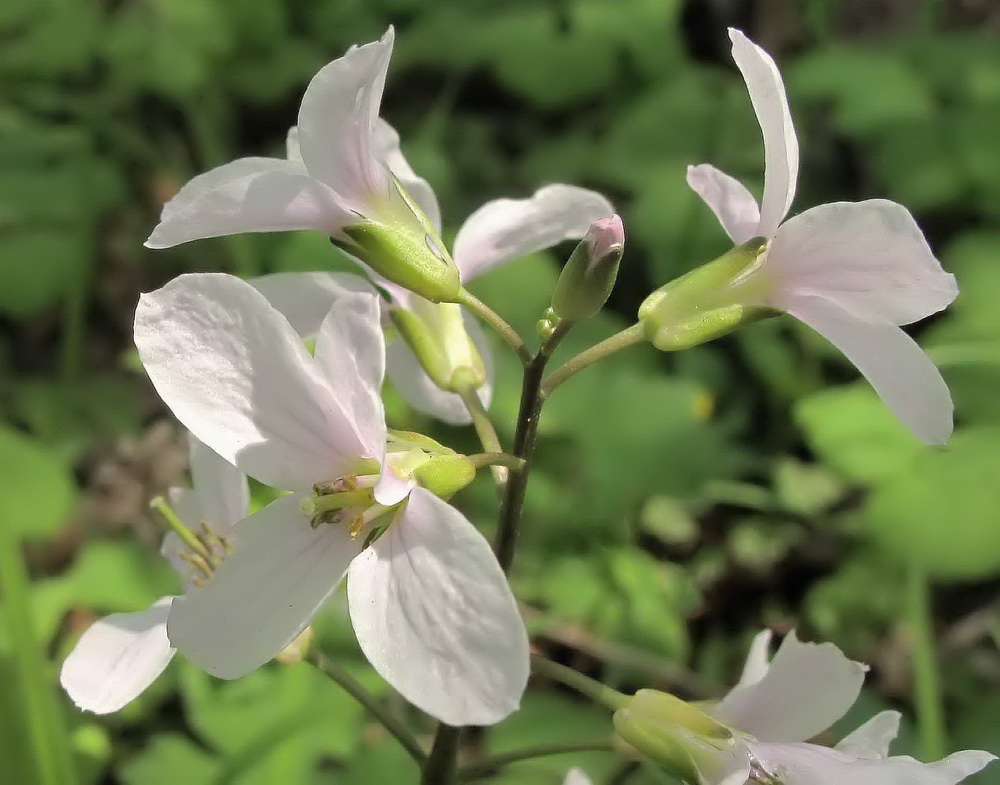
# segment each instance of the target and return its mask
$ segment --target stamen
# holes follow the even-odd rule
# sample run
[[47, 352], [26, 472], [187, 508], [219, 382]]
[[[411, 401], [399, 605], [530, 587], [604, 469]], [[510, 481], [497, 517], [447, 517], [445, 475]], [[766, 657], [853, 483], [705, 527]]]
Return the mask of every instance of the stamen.
[[210, 558], [210, 554], [204, 543], [183, 523], [161, 495], [150, 500], [150, 507], [158, 512], [170, 527], [191, 549], [205, 558]]
[[361, 515], [356, 517], [351, 523], [349, 532], [351, 539], [356, 539], [357, 537], [366, 526], [385, 514], [395, 509], [394, 507], [389, 507], [378, 504], [373, 504]]
[[[201, 556], [197, 554], [185, 551], [177, 553], [181, 559], [190, 564], [203, 573], [206, 579], [212, 577], [213, 573], [213, 567]], [[194, 581], [201, 580], [195, 577]]]

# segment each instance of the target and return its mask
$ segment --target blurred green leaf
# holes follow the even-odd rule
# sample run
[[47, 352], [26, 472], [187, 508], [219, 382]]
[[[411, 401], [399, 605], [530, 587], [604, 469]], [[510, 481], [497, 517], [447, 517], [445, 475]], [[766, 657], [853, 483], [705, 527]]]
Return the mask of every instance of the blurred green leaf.
[[68, 467], [44, 447], [22, 434], [9, 428], [0, 427], [0, 521], [13, 532], [15, 537], [42, 538], [50, 535], [61, 527], [72, 508], [76, 495], [75, 483]]

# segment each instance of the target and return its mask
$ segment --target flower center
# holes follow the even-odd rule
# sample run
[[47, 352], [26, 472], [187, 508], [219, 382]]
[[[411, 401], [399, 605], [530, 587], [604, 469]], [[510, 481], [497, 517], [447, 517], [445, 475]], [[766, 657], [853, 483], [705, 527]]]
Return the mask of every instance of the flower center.
[[210, 578], [231, 552], [231, 546], [227, 538], [216, 533], [204, 519], [193, 529], [187, 526], [163, 498], [159, 496], [151, 501], [150, 506], [158, 512], [167, 523], [171, 530], [179, 537], [181, 544], [173, 554], [188, 565], [187, 577], [200, 588]]

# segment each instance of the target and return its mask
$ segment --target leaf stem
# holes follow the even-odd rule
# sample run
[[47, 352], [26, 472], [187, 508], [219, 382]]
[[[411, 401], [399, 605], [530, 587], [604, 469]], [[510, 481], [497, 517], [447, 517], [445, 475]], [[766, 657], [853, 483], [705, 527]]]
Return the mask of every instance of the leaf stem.
[[[476, 391], [470, 387], [465, 387], [458, 393], [466, 407], [472, 420], [473, 425], [483, 449], [488, 453], [499, 453], [503, 451], [499, 437], [484, 405]], [[508, 478], [508, 473], [506, 468], [502, 466], [495, 466], [491, 469], [498, 494], [502, 497]]]
[[490, 326], [513, 350], [524, 365], [528, 365], [532, 359], [530, 352], [517, 332], [500, 316], [466, 289], [462, 288], [459, 293], [458, 302], [468, 308]]
[[546, 397], [568, 379], [597, 362], [618, 351], [645, 340], [645, 334], [643, 326], [637, 323], [592, 346], [569, 360], [553, 372], [544, 382], [542, 386], [542, 397]]
[[393, 735], [418, 766], [423, 766], [427, 758], [422, 748], [400, 719], [391, 713], [354, 678], [344, 667], [314, 648], [306, 657], [307, 661], [339, 685], [355, 699]]
[[[76, 782], [67, 731], [59, 714], [59, 708], [46, 672], [48, 662], [36, 637], [33, 624], [30, 603], [29, 577], [21, 552], [20, 543], [9, 522], [0, 520], [0, 583], [3, 587], [3, 601], [0, 605], [0, 612], [6, 624], [18, 677], [17, 681], [23, 700], [22, 708], [40, 785], [71, 785]], [[15, 716], [14, 708], [4, 708], [5, 713]]]
[[492, 756], [464, 767], [459, 772], [459, 781], [466, 782], [490, 776], [500, 769], [510, 764], [539, 757], [552, 755], [581, 752], [606, 751], [611, 752], [615, 751], [614, 745], [608, 740], [596, 740], [594, 741], [574, 742], [531, 746]]
[[515, 456], [501, 452], [489, 452], [467, 455], [466, 458], [478, 468], [487, 466], [496, 467], [504, 467], [516, 471], [522, 470], [524, 464], [524, 460]]
[[537, 655], [531, 655], [532, 671], [568, 686], [592, 700], [605, 706], [613, 711], [623, 708], [628, 700], [628, 696], [612, 688], [573, 669]]
[[914, 696], [922, 755], [926, 761], [937, 760], [945, 756], [947, 748], [940, 677], [935, 649], [930, 589], [925, 572], [914, 564], [908, 568], [907, 581], [908, 618], [910, 628], [914, 690]]

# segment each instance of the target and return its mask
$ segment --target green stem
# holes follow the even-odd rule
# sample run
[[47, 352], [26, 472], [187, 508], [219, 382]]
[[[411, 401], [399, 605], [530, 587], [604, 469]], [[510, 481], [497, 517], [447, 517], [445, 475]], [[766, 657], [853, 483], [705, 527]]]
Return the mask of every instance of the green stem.
[[438, 726], [431, 752], [428, 758], [421, 777], [420, 785], [454, 785], [458, 780], [458, 753], [461, 739], [462, 729], [447, 725], [442, 722]]
[[89, 253], [85, 253], [79, 260], [64, 301], [64, 321], [60, 353], [60, 370], [63, 383], [70, 384], [79, 379], [85, 350], [86, 312], [91, 276], [90, 274], [93, 261]]
[[387, 729], [420, 767], [425, 763], [426, 756], [420, 745], [401, 720], [391, 713], [373, 696], [341, 665], [317, 650], [313, 650], [305, 659], [338, 684], [347, 692]]
[[487, 323], [515, 352], [524, 365], [530, 364], [532, 358], [530, 352], [517, 332], [501, 317], [488, 306], [477, 298], [464, 287], [459, 293], [458, 302], [468, 308]]
[[[76, 780], [67, 732], [59, 713], [59, 707], [46, 672], [48, 662], [35, 636], [30, 605], [29, 577], [21, 552], [20, 543], [7, 522], [0, 520], [0, 584], [3, 588], [3, 601], [0, 606], [8, 631], [18, 675], [18, 683], [23, 699], [21, 706], [35, 762], [40, 785], [72, 785]], [[13, 707], [6, 707], [4, 711], [14, 717]]]
[[947, 745], [940, 678], [935, 649], [930, 591], [926, 576], [922, 570], [911, 564], [907, 577], [908, 614], [912, 649], [912, 660], [916, 713], [922, 754], [926, 761], [937, 760], [945, 756]]
[[614, 745], [609, 741], [603, 740], [596, 741], [574, 742], [560, 744], [536, 745], [495, 755], [464, 767], [459, 772], [459, 781], [465, 782], [490, 776], [509, 764], [544, 756], [570, 753], [600, 751], [615, 752]]
[[573, 669], [533, 654], [531, 658], [533, 671], [570, 687], [596, 702], [601, 704], [614, 711], [623, 708], [629, 697], [596, 680], [586, 676]]
[[[484, 450], [488, 453], [502, 453], [503, 449], [499, 437], [487, 412], [475, 389], [467, 387], [458, 392], [470, 415], [475, 430]], [[498, 494], [502, 495], [507, 482], [508, 474], [506, 469], [502, 466], [495, 466], [491, 469]]]
[[486, 466], [497, 467], [504, 467], [514, 471], [518, 471], [522, 469], [524, 465], [524, 460], [515, 456], [501, 452], [496, 453], [488, 452], [488, 453], [469, 454], [465, 457], [477, 468], [481, 468]]
[[592, 346], [569, 360], [553, 372], [545, 381], [542, 387], [542, 396], [546, 397], [568, 379], [597, 362], [618, 351], [646, 340], [644, 329], [642, 325], [638, 323]]

